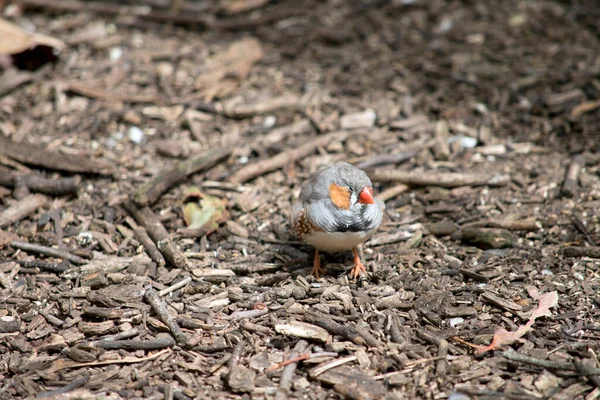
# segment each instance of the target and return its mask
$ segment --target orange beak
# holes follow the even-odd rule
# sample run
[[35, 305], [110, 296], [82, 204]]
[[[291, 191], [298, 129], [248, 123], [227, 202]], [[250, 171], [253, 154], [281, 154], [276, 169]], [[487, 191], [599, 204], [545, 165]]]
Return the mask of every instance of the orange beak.
[[364, 187], [359, 196], [359, 198], [358, 203], [365, 204], [374, 204], [374, 197], [373, 199], [372, 189], [369, 187]]

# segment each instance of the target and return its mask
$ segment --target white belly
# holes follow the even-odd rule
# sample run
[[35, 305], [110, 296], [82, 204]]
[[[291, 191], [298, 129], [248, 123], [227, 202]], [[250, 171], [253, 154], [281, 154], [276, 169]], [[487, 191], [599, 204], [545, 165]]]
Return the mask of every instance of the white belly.
[[340, 252], [352, 249], [353, 248], [369, 239], [374, 234], [375, 230], [360, 232], [335, 232], [331, 233], [323, 232], [316, 232], [310, 235], [303, 237], [304, 241], [319, 250], [330, 253]]

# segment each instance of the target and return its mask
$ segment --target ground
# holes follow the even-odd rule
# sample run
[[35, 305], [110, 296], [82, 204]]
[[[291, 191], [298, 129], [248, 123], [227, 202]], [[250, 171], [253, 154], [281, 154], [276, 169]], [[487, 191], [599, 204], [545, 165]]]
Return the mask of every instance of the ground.
[[[21, 70], [23, 84], [11, 77], [6, 56], [0, 88], [0, 398], [246, 399], [271, 398], [429, 399], [508, 398], [596, 399], [600, 393], [598, 325], [600, 169], [600, 32], [597, 22], [600, 9], [594, 1], [356, 1], [182, 2], [169, 11], [163, 1], [146, 1], [153, 13], [108, 2], [98, 13], [85, 10], [100, 3], [27, 1], [2, 3], [6, 19], [65, 42], [55, 61], [32, 72]], [[386, 201], [384, 223], [361, 252], [369, 274], [351, 280], [352, 253], [322, 256], [327, 275], [318, 280], [309, 275], [314, 251], [289, 232], [288, 212], [292, 201], [311, 174], [342, 159], [364, 168], [373, 181], [375, 194]], [[499, 328], [514, 336], [489, 346]], [[206, 218], [209, 225], [185, 226], [196, 218]]]

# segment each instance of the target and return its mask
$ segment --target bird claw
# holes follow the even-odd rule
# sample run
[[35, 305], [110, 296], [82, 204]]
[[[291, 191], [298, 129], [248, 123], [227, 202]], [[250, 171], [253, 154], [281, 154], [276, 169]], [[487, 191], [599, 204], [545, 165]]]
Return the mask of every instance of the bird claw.
[[325, 269], [317, 265], [314, 265], [312, 269], [311, 274], [315, 276], [316, 279], [320, 279], [321, 275], [325, 273]]
[[359, 262], [355, 264], [353, 268], [350, 272], [350, 277], [354, 280], [356, 280], [362, 274], [367, 272], [365, 266], [360, 262]]

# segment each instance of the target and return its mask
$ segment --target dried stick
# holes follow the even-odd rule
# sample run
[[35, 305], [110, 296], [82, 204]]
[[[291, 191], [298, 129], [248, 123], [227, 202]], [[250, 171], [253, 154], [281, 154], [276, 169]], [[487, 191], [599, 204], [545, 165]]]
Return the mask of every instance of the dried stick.
[[228, 157], [231, 152], [231, 148], [218, 148], [209, 150], [194, 158], [182, 162], [178, 164], [173, 168], [157, 175], [139, 187], [130, 197], [137, 205], [141, 207], [153, 204], [166, 191], [179, 182], [191, 175], [211, 167]]
[[580, 247], [574, 246], [572, 247], [565, 247], [563, 252], [566, 257], [583, 257], [596, 258], [600, 258], [600, 246]]
[[364, 338], [358, 333], [356, 329], [352, 327], [339, 324], [335, 322], [326, 316], [320, 313], [310, 313], [305, 316], [305, 320], [309, 322], [319, 326], [323, 328], [333, 335], [338, 335], [343, 337], [357, 344], [362, 345], [366, 345]]
[[[284, 400], [289, 398], [292, 381], [297, 365], [297, 361], [285, 365], [285, 366], [280, 378], [280, 384], [278, 389], [275, 395], [275, 400]], [[290, 360], [295, 359], [305, 352], [308, 346], [308, 342], [303, 340], [299, 340], [294, 347], [290, 355]]]
[[28, 196], [21, 200], [19, 202], [0, 213], [0, 228], [5, 227], [21, 220], [32, 214], [40, 208], [44, 206], [49, 199], [43, 195], [38, 194]]
[[396, 197], [410, 189], [407, 185], [401, 183], [394, 186], [385, 190], [377, 195], [376, 197], [380, 199], [381, 201], [385, 202]]
[[66, 156], [58, 153], [48, 151], [39, 146], [27, 143], [15, 143], [6, 138], [0, 137], [0, 154], [25, 164], [40, 166], [52, 170], [60, 170], [75, 173], [84, 173], [111, 174], [114, 166], [106, 161], [97, 159], [92, 159], [87, 157], [75, 155], [70, 155]]
[[[53, 272], [60, 273], [67, 271], [71, 267], [67, 261], [63, 261], [59, 263], [42, 261], [40, 260], [33, 260], [29, 261], [23, 260], [13, 260], [17, 263], [23, 268], [20, 272], [27, 273], [27, 269], [31, 269], [38, 268], [41, 270], [45, 270]], [[0, 263], [3, 262], [1, 259]]]
[[26, 242], [16, 241], [12, 241], [10, 244], [11, 247], [19, 249], [28, 252], [41, 254], [52, 257], [65, 259], [73, 264], [78, 265], [82, 265], [87, 263], [86, 260], [76, 255], [72, 254], [67, 251], [53, 248], [46, 246], [39, 245]]
[[100, 340], [93, 343], [94, 346], [100, 348], [113, 350], [120, 349], [129, 351], [144, 350], [157, 350], [172, 347], [177, 343], [170, 335], [150, 340], [139, 340], [135, 339], [125, 340]]
[[165, 259], [152, 240], [145, 229], [137, 224], [129, 217], [126, 218], [127, 223], [133, 228], [134, 237], [141, 243], [149, 257], [156, 263], [159, 268], [166, 265]]
[[0, 185], [11, 188], [19, 185], [23, 185], [33, 192], [37, 192], [53, 196], [59, 196], [77, 193], [82, 178], [78, 176], [70, 178], [50, 179], [44, 177], [38, 174], [20, 174], [10, 169], [0, 166]]
[[303, 145], [297, 148], [293, 148], [282, 152], [270, 158], [262, 160], [244, 167], [237, 171], [229, 180], [235, 183], [243, 183], [248, 181], [263, 174], [277, 170], [298, 159], [310, 155], [317, 147], [325, 145], [334, 140], [343, 140], [348, 136], [348, 132], [344, 131], [336, 131], [325, 135], [319, 136], [309, 141]]
[[[556, 361], [540, 359], [525, 355], [517, 352], [512, 349], [509, 349], [502, 354], [504, 358], [512, 361], [523, 362], [532, 365], [548, 369], [565, 370], [573, 371], [577, 369], [573, 363], [568, 362]], [[600, 369], [594, 368], [596, 374], [600, 374]]]
[[168, 287], [164, 289], [159, 292], [159, 296], [164, 296], [177, 290], [185, 286], [192, 281], [192, 277], [187, 277], [185, 278], [179, 282]]
[[163, 323], [168, 327], [176, 341], [179, 343], [185, 344], [188, 340], [187, 336], [183, 332], [178, 325], [176, 318], [171, 315], [166, 308], [166, 304], [162, 301], [157, 292], [153, 289], [147, 289], [144, 295], [145, 300], [151, 305], [154, 311], [158, 316]]
[[384, 169], [377, 169], [368, 175], [374, 181], [390, 181], [403, 183], [410, 186], [438, 186], [448, 188], [467, 186], [491, 186], [493, 187], [504, 186], [510, 182], [510, 176], [497, 174], [480, 174], [474, 173], [470, 174], [462, 173], [418, 172]]
[[578, 181], [579, 175], [581, 170], [585, 164], [585, 161], [583, 155], [576, 155], [573, 159], [569, 166], [564, 179], [563, 184], [561, 188], [561, 193], [566, 196], [573, 197], [577, 193], [578, 185]]
[[[73, 390], [81, 387], [85, 385], [90, 379], [90, 375], [85, 375], [75, 379], [68, 384], [58, 389], [50, 391], [41, 392], [36, 395], [36, 398], [41, 398], [54, 397], [52, 398], [63, 397], [57, 395], [65, 394]], [[70, 396], [64, 396], [67, 398]]]
[[178, 268], [188, 269], [188, 260], [184, 253], [178, 249], [171, 239], [167, 231], [156, 215], [147, 207], [139, 208], [131, 201], [125, 201], [123, 206], [133, 217], [138, 223], [144, 227], [156, 245], [158, 249], [169, 263]]

